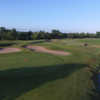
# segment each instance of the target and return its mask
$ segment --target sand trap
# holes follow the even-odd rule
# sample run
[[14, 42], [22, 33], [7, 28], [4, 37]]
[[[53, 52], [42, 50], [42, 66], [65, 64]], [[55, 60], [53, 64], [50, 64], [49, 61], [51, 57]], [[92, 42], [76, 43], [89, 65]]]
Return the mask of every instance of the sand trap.
[[29, 50], [33, 50], [37, 52], [50, 53], [50, 54], [59, 55], [65, 56], [70, 54], [70, 53], [62, 51], [50, 50], [44, 47], [40, 46], [28, 46], [25, 48], [31, 49]]
[[92, 45], [92, 47], [96, 48], [100, 48], [100, 45]]
[[11, 53], [16, 52], [20, 52], [22, 50], [18, 48], [0, 48], [0, 54]]

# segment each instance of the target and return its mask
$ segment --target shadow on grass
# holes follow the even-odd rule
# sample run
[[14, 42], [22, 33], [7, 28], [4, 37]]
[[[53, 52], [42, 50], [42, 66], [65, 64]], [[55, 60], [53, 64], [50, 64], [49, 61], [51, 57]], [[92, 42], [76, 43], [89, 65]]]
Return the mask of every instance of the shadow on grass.
[[13, 42], [11, 43], [0, 43], [0, 47], [6, 47], [11, 46], [16, 44], [18, 43]]
[[41, 40], [37, 41], [34, 41], [29, 44], [36, 44], [45, 43], [47, 41], [45, 40]]
[[43, 40], [38, 40], [40, 41], [34, 41], [28, 44], [24, 45], [21, 46], [24, 48], [25, 48], [29, 45], [36, 44], [45, 43], [47, 41]]
[[[92, 77], [91, 77], [93, 84], [94, 88], [91, 90], [89, 94], [91, 98], [91, 100], [100, 100], [100, 73], [98, 72], [100, 69], [100, 67], [99, 67], [95, 70], [90, 71], [92, 72]], [[98, 68], [99, 68], [99, 69], [98, 70]]]
[[49, 82], [59, 79], [64, 79], [62, 78], [67, 77], [74, 72], [84, 67], [86, 67], [86, 65], [84, 64], [65, 64], [63, 65], [56, 65], [41, 67], [31, 67], [16, 69], [12, 69], [8, 70], [0, 71], [0, 100], [5, 100], [3, 99], [10, 100], [15, 100], [17, 96], [18, 97], [22, 95], [22, 94], [26, 93], [31, 90], [39, 87], [47, 82]]

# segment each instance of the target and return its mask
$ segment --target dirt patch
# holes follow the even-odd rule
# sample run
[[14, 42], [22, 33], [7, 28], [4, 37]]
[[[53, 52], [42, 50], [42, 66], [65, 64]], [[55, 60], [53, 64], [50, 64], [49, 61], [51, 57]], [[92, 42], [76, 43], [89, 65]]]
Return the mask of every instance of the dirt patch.
[[18, 48], [0, 48], [0, 54], [11, 53], [16, 52], [20, 52], [22, 50]]
[[96, 48], [100, 48], [100, 45], [93, 45], [92, 47]]
[[69, 52], [59, 51], [54, 50], [50, 50], [44, 47], [40, 46], [29, 46], [25, 47], [29, 49], [32, 50], [33, 50], [37, 52], [50, 53], [50, 54], [59, 55], [65, 56], [71, 54]]

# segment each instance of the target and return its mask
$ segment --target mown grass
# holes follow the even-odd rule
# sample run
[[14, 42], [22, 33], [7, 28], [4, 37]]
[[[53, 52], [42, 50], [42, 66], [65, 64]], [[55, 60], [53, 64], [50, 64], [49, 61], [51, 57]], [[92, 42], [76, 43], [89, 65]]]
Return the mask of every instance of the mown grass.
[[88, 69], [89, 64], [92, 64], [93, 59], [96, 59], [96, 62], [93, 63], [99, 63], [99, 48], [88, 47], [84, 47], [83, 44], [85, 43], [89, 43], [94, 45], [98, 44], [99, 46], [99, 40], [84, 39], [82, 40], [77, 39], [73, 40], [67, 39], [69, 40], [65, 39], [63, 40], [57, 40], [52, 42], [36, 41], [14, 41], [14, 42], [18, 43], [11, 46], [12, 47], [18, 47], [22, 48], [23, 45], [29, 45], [29, 44], [33, 45], [37, 45], [44, 46], [50, 49], [67, 51], [71, 53], [71, 55], [67, 56], [60, 56], [49, 54], [33, 52], [26, 49], [22, 49], [22, 52], [7, 54], [0, 54], [0, 100], [91, 100], [92, 84], [93, 86], [91, 79], [91, 74]]

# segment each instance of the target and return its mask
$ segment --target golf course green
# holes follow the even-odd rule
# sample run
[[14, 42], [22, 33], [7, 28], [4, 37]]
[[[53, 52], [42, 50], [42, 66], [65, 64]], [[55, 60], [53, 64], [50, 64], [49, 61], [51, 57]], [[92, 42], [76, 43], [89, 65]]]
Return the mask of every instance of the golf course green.
[[[89, 67], [95, 67], [96, 64], [99, 64], [100, 56], [100, 39], [62, 39], [60, 40], [52, 40], [51, 42], [47, 42], [44, 40], [23, 41], [17, 40], [19, 41], [0, 41], [0, 48], [20, 48], [21, 52], [13, 52], [0, 54], [0, 100], [94, 100], [95, 94], [93, 90], [95, 86], [91, 78], [92, 74]], [[28, 45], [35, 46], [39, 46], [47, 48], [51, 50], [63, 51], [71, 54], [64, 56], [51, 54], [43, 52], [37, 52], [23, 47]], [[87, 45], [89, 46], [84, 46], [85, 43], [89, 44]]]

